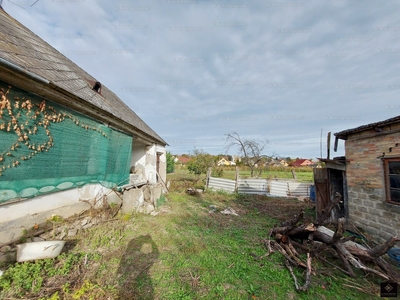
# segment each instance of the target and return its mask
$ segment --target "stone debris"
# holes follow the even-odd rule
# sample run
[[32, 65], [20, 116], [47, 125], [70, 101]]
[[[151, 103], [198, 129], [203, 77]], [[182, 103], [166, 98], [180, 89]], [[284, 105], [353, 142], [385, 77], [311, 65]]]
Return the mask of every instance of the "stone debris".
[[209, 210], [210, 208], [209, 213], [211, 213], [217, 212], [217, 207], [214, 205], [210, 205], [209, 208]]
[[229, 207], [224, 210], [220, 212], [223, 214], [226, 215], [232, 215], [239, 216], [233, 208]]
[[78, 231], [77, 229], [71, 229], [69, 230], [68, 231], [68, 237], [71, 237], [77, 235]]

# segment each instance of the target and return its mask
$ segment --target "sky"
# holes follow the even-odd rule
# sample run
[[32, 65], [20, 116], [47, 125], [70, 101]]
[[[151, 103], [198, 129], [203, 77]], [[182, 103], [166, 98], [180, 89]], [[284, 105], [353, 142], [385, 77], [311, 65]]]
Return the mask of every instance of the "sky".
[[[75, 0], [3, 0], [2, 6], [7, 12], [114, 92], [154, 130], [168, 143], [167, 150], [174, 154], [192, 153], [196, 148], [212, 154], [225, 153], [226, 134], [237, 132], [242, 138], [269, 142], [263, 153], [272, 156], [310, 158], [327, 157], [327, 132], [333, 133], [390, 118], [399, 115], [400, 70], [400, 1], [352, 0], [223, 1], [179, 0], [138, 1], [122, 0], [109, 1]], [[331, 157], [344, 155], [344, 143], [340, 140], [338, 152], [331, 151]], [[236, 155], [238, 151], [231, 149], [227, 154]]]

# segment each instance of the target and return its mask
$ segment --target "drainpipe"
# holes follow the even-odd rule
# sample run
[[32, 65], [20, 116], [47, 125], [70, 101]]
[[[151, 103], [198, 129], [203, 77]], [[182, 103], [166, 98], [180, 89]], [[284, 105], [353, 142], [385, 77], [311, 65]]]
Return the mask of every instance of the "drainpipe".
[[21, 67], [6, 60], [0, 57], [0, 65], [2, 65], [14, 71], [22, 74], [27, 76], [36, 81], [43, 84], [49, 84], [50, 82], [46, 79], [38, 75], [26, 70]]

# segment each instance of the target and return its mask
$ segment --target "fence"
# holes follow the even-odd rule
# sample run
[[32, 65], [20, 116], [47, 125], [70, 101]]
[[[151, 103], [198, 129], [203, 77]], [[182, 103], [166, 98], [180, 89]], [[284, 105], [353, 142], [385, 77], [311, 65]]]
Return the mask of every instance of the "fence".
[[262, 194], [272, 196], [286, 197], [290, 196], [297, 197], [309, 197], [310, 193], [310, 187], [311, 183], [303, 183], [287, 180], [280, 180], [272, 179], [274, 180], [260, 179], [245, 179], [237, 178], [237, 180], [222, 179], [209, 176], [206, 182], [206, 189], [222, 190], [228, 192], [235, 192], [247, 194]]

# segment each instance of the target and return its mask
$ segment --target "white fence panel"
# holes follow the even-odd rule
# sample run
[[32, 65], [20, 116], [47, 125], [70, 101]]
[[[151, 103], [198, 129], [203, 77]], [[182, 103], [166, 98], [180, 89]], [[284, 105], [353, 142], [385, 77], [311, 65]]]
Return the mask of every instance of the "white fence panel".
[[234, 192], [235, 188], [235, 181], [233, 180], [219, 178], [211, 177], [210, 176], [208, 184], [208, 188], [217, 190], [221, 190], [229, 192]]
[[268, 192], [268, 187], [267, 180], [265, 179], [239, 179], [238, 184], [238, 192], [240, 193], [253, 194], [267, 194]]
[[284, 181], [280, 181], [273, 180], [269, 181], [269, 195], [274, 196], [283, 197], [287, 197], [288, 195], [288, 182]]
[[[251, 194], [257, 194], [274, 196], [281, 197], [286, 197], [290, 196], [299, 197], [309, 197], [311, 183], [301, 183], [293, 181], [287, 180], [278, 180], [256, 179], [238, 179], [238, 193]], [[235, 192], [235, 181], [227, 179], [220, 178], [210, 177], [208, 183], [208, 188], [210, 189], [227, 191], [228, 192]]]
[[309, 197], [309, 195], [310, 187], [311, 183], [304, 183], [294, 182], [290, 182], [289, 185], [289, 194], [290, 196], [301, 197]]

